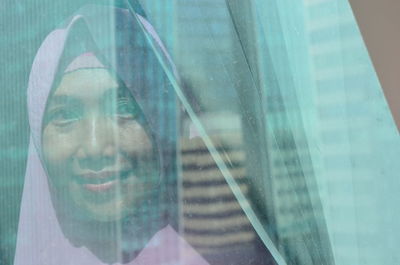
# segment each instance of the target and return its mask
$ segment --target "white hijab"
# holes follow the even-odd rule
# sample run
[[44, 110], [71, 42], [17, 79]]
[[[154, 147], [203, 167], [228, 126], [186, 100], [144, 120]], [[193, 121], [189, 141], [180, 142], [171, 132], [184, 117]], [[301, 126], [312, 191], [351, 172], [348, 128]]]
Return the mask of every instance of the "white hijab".
[[[49, 34], [39, 49], [33, 63], [30, 75], [27, 95], [28, 99], [28, 108], [31, 133], [27, 166], [21, 206], [15, 258], [14, 265], [39, 265], [43, 264], [50, 265], [95, 265], [106, 264], [101, 261], [90, 251], [85, 247], [74, 247], [63, 234], [52, 203], [47, 176], [40, 157], [42, 122], [47, 100], [51, 89], [70, 29], [77, 22], [85, 19], [80, 15], [76, 15], [65, 28], [55, 30]], [[177, 264], [198, 265], [209, 264], [176, 233], [172, 227], [166, 226], [155, 234], [136, 258], [127, 264], [131, 265], [138, 264]], [[148, 33], [164, 52], [169, 60], [170, 59], [152, 26], [145, 18], [136, 13], [137, 18]]]

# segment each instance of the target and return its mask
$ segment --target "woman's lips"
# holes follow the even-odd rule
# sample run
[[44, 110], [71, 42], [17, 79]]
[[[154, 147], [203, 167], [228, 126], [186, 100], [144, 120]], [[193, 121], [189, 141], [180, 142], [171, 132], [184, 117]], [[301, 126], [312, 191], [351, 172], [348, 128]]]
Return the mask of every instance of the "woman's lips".
[[94, 192], [105, 192], [110, 190], [114, 188], [116, 185], [118, 181], [119, 180], [113, 180], [105, 183], [99, 184], [84, 184], [83, 186], [88, 190]]
[[106, 192], [115, 189], [118, 183], [120, 183], [121, 175], [120, 171], [109, 171], [103, 170], [105, 171], [94, 172], [92, 171], [83, 173], [78, 175], [79, 180], [85, 189], [90, 191], [93, 192]]
[[115, 176], [117, 176], [119, 171], [101, 170], [103, 171], [89, 171], [79, 174], [80, 177], [87, 180], [97, 180], [106, 179]]

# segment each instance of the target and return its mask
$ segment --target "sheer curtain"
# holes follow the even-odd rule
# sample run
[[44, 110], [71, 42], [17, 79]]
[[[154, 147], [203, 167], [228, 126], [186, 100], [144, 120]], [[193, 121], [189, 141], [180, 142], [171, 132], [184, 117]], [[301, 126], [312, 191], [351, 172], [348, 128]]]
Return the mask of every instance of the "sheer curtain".
[[[395, 264], [400, 260], [394, 249], [394, 241], [398, 234], [395, 223], [399, 221], [399, 212], [394, 210], [397, 203], [399, 182], [397, 178], [399, 167], [395, 160], [399, 157], [400, 147], [399, 135], [392, 118], [348, 1], [314, 0], [296, 1], [256, 1], [254, 10], [258, 17], [259, 32], [260, 39], [266, 38], [259, 50], [265, 55], [259, 57], [259, 63], [266, 80], [276, 77], [289, 121], [282, 126], [294, 135], [294, 139], [298, 141], [297, 150], [301, 153], [301, 141], [307, 141], [306, 149], [312, 157], [309, 161], [307, 156], [299, 155], [302, 168], [307, 168], [310, 162], [315, 174], [304, 174], [310, 177], [314, 175], [318, 186], [308, 186], [309, 192], [319, 194], [323, 207], [323, 215], [328, 229], [330, 242], [336, 264]], [[272, 104], [267, 95], [271, 87], [267, 82], [264, 88], [266, 92], [265, 104]], [[264, 63], [269, 55], [276, 73], [271, 72], [271, 65]]]
[[301, 265], [320, 264], [399, 264], [400, 258], [397, 249], [399, 234], [400, 213], [396, 209], [399, 199], [400, 182], [397, 177], [400, 167], [396, 160], [400, 154], [399, 136], [350, 7], [347, 0], [252, 0], [191, 0], [151, 1], [139, 0], [149, 19], [155, 27], [176, 65], [179, 76], [170, 69], [164, 69], [168, 74], [179, 100], [179, 128], [169, 128], [179, 132], [179, 195], [180, 222], [179, 227], [186, 240], [201, 254], [210, 260], [224, 261], [229, 256], [239, 264], [297, 264]]

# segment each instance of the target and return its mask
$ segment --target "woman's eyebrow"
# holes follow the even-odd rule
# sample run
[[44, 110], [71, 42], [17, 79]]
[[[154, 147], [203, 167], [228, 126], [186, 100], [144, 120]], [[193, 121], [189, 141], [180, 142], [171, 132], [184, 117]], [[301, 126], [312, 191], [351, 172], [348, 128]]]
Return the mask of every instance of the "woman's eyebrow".
[[108, 100], [106, 99], [112, 98], [116, 99], [124, 97], [130, 97], [130, 93], [129, 92], [126, 88], [122, 86], [119, 86], [115, 88], [106, 89], [102, 96], [103, 100]]

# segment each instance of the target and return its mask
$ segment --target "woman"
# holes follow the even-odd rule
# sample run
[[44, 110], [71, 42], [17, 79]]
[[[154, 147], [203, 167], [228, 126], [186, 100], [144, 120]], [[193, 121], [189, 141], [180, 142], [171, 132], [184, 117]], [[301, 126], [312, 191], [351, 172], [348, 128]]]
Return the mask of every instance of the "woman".
[[[21, 207], [15, 264], [87, 264], [208, 264], [175, 232], [176, 224], [175, 175], [176, 131], [175, 104], [172, 89], [164, 71], [175, 72], [169, 57], [154, 30], [144, 17], [138, 14], [131, 15], [127, 10], [95, 6], [90, 6], [81, 9], [65, 26], [52, 32], [42, 44], [33, 63], [28, 90], [28, 106], [31, 131], [30, 151]], [[162, 58], [157, 58], [153, 49], [161, 50]]]

